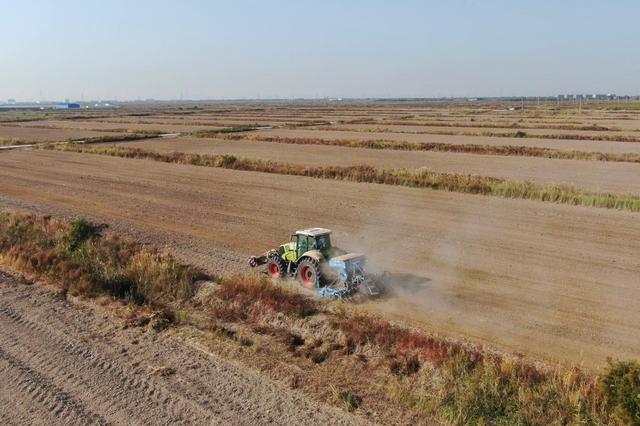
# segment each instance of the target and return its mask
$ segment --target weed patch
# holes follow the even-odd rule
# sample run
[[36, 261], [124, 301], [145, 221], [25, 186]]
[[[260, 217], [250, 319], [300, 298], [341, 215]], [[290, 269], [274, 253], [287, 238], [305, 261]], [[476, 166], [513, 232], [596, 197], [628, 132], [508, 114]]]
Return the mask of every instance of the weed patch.
[[221, 280], [220, 285], [213, 293], [220, 302], [214, 308], [214, 317], [228, 321], [259, 321], [264, 318], [272, 316], [279, 313], [298, 318], [302, 318], [312, 315], [317, 312], [317, 307], [313, 300], [300, 294], [289, 292], [280, 287], [276, 286], [267, 278], [258, 278], [250, 276], [233, 276]]
[[106, 294], [131, 301], [135, 304], [147, 304], [158, 307], [185, 300], [192, 296], [195, 281], [204, 278], [205, 274], [196, 268], [181, 263], [170, 256], [160, 254], [133, 241], [122, 239], [113, 234], [103, 235], [104, 225], [94, 225], [81, 218], [69, 222], [48, 217], [8, 212], [2, 212], [0, 216], [0, 260], [19, 271], [55, 282], [64, 294], [91, 296]]

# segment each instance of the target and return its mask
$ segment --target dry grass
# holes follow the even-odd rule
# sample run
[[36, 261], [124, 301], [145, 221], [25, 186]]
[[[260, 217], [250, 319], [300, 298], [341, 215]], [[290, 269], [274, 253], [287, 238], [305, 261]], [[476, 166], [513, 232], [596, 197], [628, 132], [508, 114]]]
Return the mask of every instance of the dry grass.
[[628, 153], [619, 154], [571, 150], [561, 150], [549, 148], [511, 145], [501, 146], [490, 145], [413, 142], [386, 140], [331, 139], [307, 138], [298, 138], [258, 135], [241, 136], [237, 135], [226, 135], [224, 139], [237, 141], [248, 140], [252, 141], [304, 145], [317, 145], [384, 150], [417, 151], [428, 151], [462, 153], [489, 155], [537, 157], [553, 159], [561, 159], [624, 162], [640, 163], [640, 154]]
[[[485, 128], [501, 128], [524, 129], [538, 129], [540, 126], [529, 125], [516, 122], [510, 124], [494, 123], [484, 123], [461, 121], [457, 122], [447, 121], [449, 122], [431, 121], [401, 121], [383, 120], [382, 124], [387, 125], [421, 126], [428, 127], [462, 127]], [[550, 129], [563, 130], [598, 131], [622, 131], [618, 128], [602, 126], [594, 123], [590, 125], [551, 124], [544, 125], [544, 128]], [[345, 124], [381, 124], [371, 119], [364, 119], [358, 120], [344, 121]]]
[[39, 143], [37, 142], [27, 141], [19, 139], [0, 139], [0, 146], [24, 145], [29, 145]]
[[505, 356], [395, 325], [375, 316], [357, 314], [336, 317], [336, 325], [343, 333], [354, 353], [364, 346], [377, 348], [395, 378], [387, 383], [388, 397], [411, 410], [418, 411], [454, 424], [563, 424], [608, 422], [612, 420], [606, 397], [601, 391], [598, 378], [576, 369], [552, 368], [548, 366], [537, 366], [525, 360]]
[[[636, 136], [622, 135], [608, 135], [602, 134], [596, 135], [574, 134], [546, 134], [528, 133], [521, 130], [514, 132], [476, 131], [434, 130], [403, 130], [381, 127], [370, 129], [366, 129], [356, 127], [350, 128], [326, 127], [317, 127], [313, 130], [334, 131], [346, 131], [368, 133], [389, 133], [412, 134], [437, 135], [462, 136], [495, 137], [513, 138], [515, 137], [541, 139], [564, 140], [606, 141], [611, 142], [623, 142], [636, 143], [640, 142], [640, 137]], [[291, 126], [292, 129], [298, 126]]]
[[640, 211], [640, 196], [590, 192], [563, 185], [541, 185], [528, 182], [521, 182], [492, 177], [433, 172], [425, 169], [379, 169], [369, 166], [312, 166], [294, 165], [254, 159], [238, 158], [231, 155], [210, 155], [175, 153], [167, 154], [126, 147], [96, 147], [68, 144], [66, 145], [43, 145], [49, 149], [106, 155], [126, 158], [147, 159], [164, 162], [239, 170], [367, 183], [371, 183], [443, 190], [455, 192], [525, 199], [565, 204], [636, 211]]
[[194, 136], [199, 137], [219, 137], [223, 135], [235, 133], [240, 133], [252, 131], [256, 130], [260, 125], [257, 124], [253, 125], [246, 125], [240, 126], [226, 127], [222, 129], [212, 130], [200, 130], [190, 133]]
[[69, 142], [74, 142], [81, 141], [88, 144], [95, 143], [119, 142], [146, 139], [156, 138], [160, 136], [162, 132], [152, 131], [147, 131], [139, 132], [134, 133], [130, 133], [117, 135], [110, 135], [91, 137], [87, 138], [73, 139], [69, 140]]
[[0, 116], [0, 123], [16, 123], [27, 122], [40, 121], [48, 119], [47, 114], [37, 113], [2, 113]]
[[127, 299], [134, 303], [161, 307], [173, 303], [186, 300], [192, 296], [194, 282], [205, 276], [200, 270], [180, 263], [172, 257], [144, 248], [141, 244], [120, 238], [114, 234], [102, 235], [103, 226], [94, 226], [82, 219], [69, 222], [48, 217], [5, 212], [0, 214], [0, 261], [21, 272], [54, 282], [64, 294], [91, 296], [106, 294]]
[[213, 311], [216, 318], [229, 321], [246, 320], [256, 321], [277, 314], [282, 314], [299, 318], [303, 318], [312, 315], [317, 312], [317, 308], [311, 299], [300, 294], [293, 293], [285, 290], [281, 287], [276, 286], [268, 279], [249, 276], [233, 276], [221, 280], [214, 294], [219, 301], [215, 306]]

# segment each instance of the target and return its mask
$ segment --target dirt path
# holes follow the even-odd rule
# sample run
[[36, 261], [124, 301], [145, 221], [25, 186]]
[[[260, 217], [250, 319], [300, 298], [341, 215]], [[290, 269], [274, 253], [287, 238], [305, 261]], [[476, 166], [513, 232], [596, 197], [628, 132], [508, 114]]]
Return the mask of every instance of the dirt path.
[[110, 317], [105, 310], [91, 303], [69, 303], [46, 288], [19, 284], [15, 278], [0, 270], [0, 419], [3, 425], [18, 424], [215, 424], [234, 425], [257, 424], [359, 424], [361, 420], [337, 410], [310, 401], [296, 392], [258, 376], [254, 373], [207, 352], [194, 340], [183, 341], [179, 334], [171, 330], [160, 334], [138, 328], [123, 330], [119, 322]]
[[229, 154], [241, 157], [256, 158], [294, 164], [313, 165], [357, 165], [364, 164], [382, 168], [420, 168], [424, 167], [437, 172], [469, 174], [497, 177], [516, 180], [527, 180], [543, 184], [567, 184], [582, 189], [599, 192], [640, 194], [640, 164], [593, 161], [562, 160], [513, 156], [502, 156], [435, 152], [410, 152], [390, 150], [379, 150], [330, 146], [281, 144], [255, 141], [236, 141], [181, 137], [169, 140], [155, 139], [121, 143], [127, 147], [134, 147], [161, 152], [178, 152], [208, 154]]
[[0, 154], [0, 205], [36, 209], [42, 212], [82, 215], [116, 225], [116, 229], [141, 237], [146, 241], [169, 248], [182, 258], [215, 271], [234, 273], [247, 271], [243, 256], [259, 253], [286, 239], [292, 230], [310, 226], [325, 226], [335, 230], [335, 242], [348, 249], [367, 252], [373, 267], [405, 275], [397, 277], [395, 297], [370, 303], [367, 308], [434, 330], [551, 360], [582, 362], [589, 366], [602, 366], [607, 356], [638, 358], [640, 353], [637, 325], [640, 321], [640, 214], [636, 213], [416, 189], [234, 171], [83, 154], [35, 151], [14, 151]]

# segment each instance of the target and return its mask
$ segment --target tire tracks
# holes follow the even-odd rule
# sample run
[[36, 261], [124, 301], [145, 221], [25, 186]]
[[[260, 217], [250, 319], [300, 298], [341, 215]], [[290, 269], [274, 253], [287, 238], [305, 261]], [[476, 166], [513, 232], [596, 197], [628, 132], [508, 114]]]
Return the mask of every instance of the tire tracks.
[[89, 425], [108, 425], [107, 421], [98, 414], [89, 412], [85, 406], [52, 382], [0, 348], [0, 374], [7, 382], [4, 386], [4, 392], [11, 391], [24, 395], [28, 395], [32, 402], [45, 407], [48, 412], [66, 424]]
[[[267, 424], [338, 424], [342, 425], [366, 423], [365, 420], [307, 399], [299, 393], [262, 377], [258, 373], [208, 352], [194, 349], [190, 338], [178, 329], [157, 333], [140, 328], [123, 329], [120, 323], [106, 310], [92, 303], [65, 301], [48, 288], [36, 285], [21, 285], [15, 276], [0, 269], [0, 424], [83, 424], [154, 424], [222, 424], [226, 425]], [[168, 375], [160, 374], [166, 369], [173, 373]]]
[[[126, 420], [127, 416], [138, 415], [142, 412], [150, 412], [142, 409], [146, 403], [150, 410], [164, 410], [163, 417], [170, 423], [188, 423], [212, 420], [210, 414], [193, 403], [174, 395], [151, 380], [144, 378], [148, 373], [135, 369], [131, 369], [107, 359], [68, 335], [60, 334], [37, 322], [30, 320], [10, 306], [1, 306], [0, 311], [2, 321], [0, 325], [0, 347], [7, 348], [5, 352], [27, 361], [47, 377], [63, 377], [64, 384], [72, 388], [87, 391], [94, 395], [93, 400], [98, 409], [114, 417], [115, 421]], [[133, 393], [137, 396], [133, 398], [121, 398], [122, 393]], [[25, 334], [31, 337], [25, 340]], [[141, 406], [140, 396], [144, 402]]]

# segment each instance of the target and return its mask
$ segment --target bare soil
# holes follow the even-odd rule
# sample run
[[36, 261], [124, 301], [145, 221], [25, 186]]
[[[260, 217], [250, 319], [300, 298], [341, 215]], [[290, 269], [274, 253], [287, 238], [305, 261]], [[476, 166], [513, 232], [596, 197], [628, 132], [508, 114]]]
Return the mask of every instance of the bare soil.
[[339, 410], [308, 399], [300, 393], [262, 376], [258, 372], [235, 363], [208, 350], [204, 335], [170, 330], [158, 333], [148, 328], [125, 328], [112, 311], [93, 302], [67, 301], [46, 287], [21, 283], [16, 277], [0, 270], [0, 421], [5, 425], [44, 424], [50, 425], [125, 424], [219, 424], [230, 425], [275, 424], [287, 425], [296, 424], [366, 424], [365, 420]]
[[[611, 162], [566, 160], [511, 156], [503, 156], [433, 152], [417, 152], [367, 149], [332, 146], [285, 144], [255, 141], [243, 141], [220, 140], [186, 137], [144, 140], [119, 143], [123, 146], [141, 148], [146, 150], [166, 153], [171, 152], [178, 152], [204, 154], [227, 154], [243, 157], [295, 164], [323, 166], [328, 165], [346, 166], [363, 164], [381, 168], [425, 168], [439, 172], [468, 174], [498, 177], [520, 181], [527, 180], [543, 184], [565, 184], [592, 191], [601, 192], [640, 194], [640, 164]], [[106, 142], [105, 146], [114, 145]]]
[[348, 249], [368, 253], [373, 269], [390, 269], [395, 275], [391, 297], [366, 303], [362, 307], [432, 330], [553, 361], [580, 362], [589, 367], [601, 367], [607, 357], [636, 358], [640, 355], [637, 325], [640, 320], [640, 214], [636, 213], [416, 189], [234, 171], [83, 154], [26, 150], [0, 153], [0, 205], [60, 214], [81, 215], [112, 224], [115, 228], [161, 246], [167, 245], [181, 258], [219, 272], [245, 272], [244, 256], [257, 254], [287, 239], [292, 230], [310, 226], [325, 226], [335, 230], [335, 243]]

